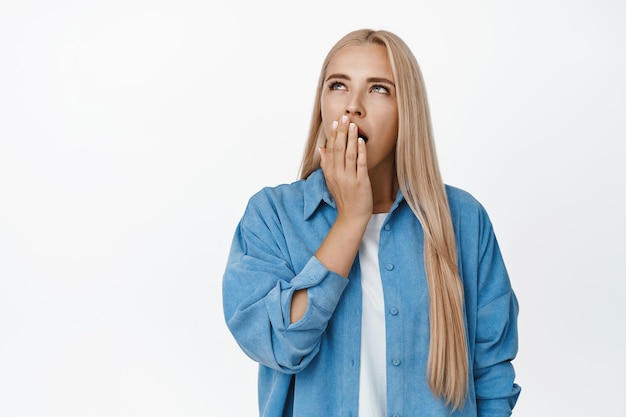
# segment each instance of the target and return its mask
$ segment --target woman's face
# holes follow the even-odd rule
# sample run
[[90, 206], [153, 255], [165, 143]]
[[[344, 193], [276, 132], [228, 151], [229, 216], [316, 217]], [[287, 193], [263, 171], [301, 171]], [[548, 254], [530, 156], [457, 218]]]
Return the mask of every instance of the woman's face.
[[395, 156], [395, 147], [398, 131], [398, 111], [395, 86], [395, 82], [385, 47], [377, 44], [367, 44], [360, 46], [348, 46], [338, 51], [329, 63], [325, 77], [321, 99], [322, 122], [328, 138], [333, 121], [338, 121], [343, 114], [347, 115], [351, 121], [358, 126], [359, 135], [366, 137], [368, 167], [370, 171], [383, 166], [393, 167]]

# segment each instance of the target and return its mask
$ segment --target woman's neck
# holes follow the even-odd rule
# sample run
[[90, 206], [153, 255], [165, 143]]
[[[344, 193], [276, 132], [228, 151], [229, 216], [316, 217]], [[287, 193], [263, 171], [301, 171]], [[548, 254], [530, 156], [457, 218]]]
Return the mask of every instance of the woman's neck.
[[373, 213], [388, 213], [396, 198], [398, 187], [397, 177], [394, 169], [386, 169], [384, 170], [372, 170], [369, 172], [371, 187], [372, 185], [373, 209]]

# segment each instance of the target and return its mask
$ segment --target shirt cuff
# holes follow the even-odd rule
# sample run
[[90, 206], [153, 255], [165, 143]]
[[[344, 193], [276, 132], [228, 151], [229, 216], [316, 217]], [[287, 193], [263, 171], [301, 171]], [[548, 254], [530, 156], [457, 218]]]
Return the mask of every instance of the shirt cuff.
[[308, 301], [307, 309], [302, 319], [290, 326], [296, 325], [301, 322], [308, 321], [314, 310], [322, 310], [327, 314], [322, 314], [325, 318], [319, 317], [323, 320], [328, 320], [335, 309], [339, 301], [344, 290], [348, 284], [348, 280], [340, 275], [329, 270], [313, 255], [301, 272], [291, 280], [292, 291], [288, 291], [284, 293], [283, 306], [284, 311], [289, 311], [292, 295], [296, 290], [307, 289]]

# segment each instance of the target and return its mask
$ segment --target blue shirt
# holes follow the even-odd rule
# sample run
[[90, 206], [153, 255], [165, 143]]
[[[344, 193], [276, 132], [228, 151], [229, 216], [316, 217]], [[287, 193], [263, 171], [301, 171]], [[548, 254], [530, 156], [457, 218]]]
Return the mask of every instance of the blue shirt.
[[[263, 189], [252, 197], [236, 230], [223, 279], [223, 304], [226, 322], [238, 344], [247, 355], [259, 364], [258, 393], [260, 417], [358, 417], [361, 289], [358, 255], [347, 279], [328, 270], [314, 255], [338, 215], [334, 202], [326, 186], [322, 171], [318, 169], [305, 180]], [[379, 260], [386, 314], [387, 382], [387, 414], [394, 417], [481, 416], [509, 416], [520, 392], [511, 362], [517, 353], [517, 322], [518, 306], [487, 212], [471, 195], [457, 188], [446, 186], [456, 237], [460, 274], [463, 282], [469, 366], [469, 395], [463, 408], [452, 413], [429, 389], [426, 370], [429, 350], [429, 296], [423, 257], [424, 236], [420, 224], [400, 191], [380, 231]], [[308, 306], [303, 318], [292, 324], [290, 318], [290, 301], [295, 290], [308, 288]]]

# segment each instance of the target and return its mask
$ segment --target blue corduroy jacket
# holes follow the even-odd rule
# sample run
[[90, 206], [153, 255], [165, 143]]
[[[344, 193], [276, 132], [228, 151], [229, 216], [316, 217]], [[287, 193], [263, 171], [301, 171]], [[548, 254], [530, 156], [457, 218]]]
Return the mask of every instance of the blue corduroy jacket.
[[[320, 169], [304, 180], [264, 189], [252, 196], [236, 230], [223, 279], [223, 304], [226, 322], [238, 344], [247, 355], [259, 364], [258, 387], [259, 415], [263, 417], [358, 417], [361, 315], [361, 289], [358, 256], [347, 279], [327, 269], [313, 256], [334, 222], [337, 212]], [[424, 264], [422, 227], [400, 191], [380, 231], [379, 262], [384, 294], [387, 362], [387, 414], [394, 417], [455, 416], [505, 417], [510, 415], [520, 393], [512, 363], [518, 349], [517, 332], [518, 306], [489, 217], [483, 207], [469, 193], [446, 185], [456, 238], [460, 275], [463, 282], [469, 368], [469, 394], [464, 407], [452, 413], [429, 389], [426, 370], [429, 350], [429, 295]], [[301, 320], [291, 324], [290, 303], [293, 292], [303, 288], [308, 290], [309, 306]]]

